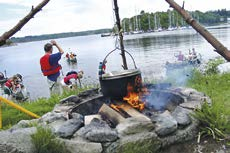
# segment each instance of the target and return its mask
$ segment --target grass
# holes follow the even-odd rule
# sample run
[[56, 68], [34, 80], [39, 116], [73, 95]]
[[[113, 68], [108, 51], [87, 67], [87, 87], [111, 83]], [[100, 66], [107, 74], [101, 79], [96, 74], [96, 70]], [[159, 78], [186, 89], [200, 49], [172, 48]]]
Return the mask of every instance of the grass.
[[[217, 73], [216, 68], [217, 64], [214, 62], [216, 61], [211, 61], [211, 63], [207, 69], [204, 74], [203, 74], [198, 71], [194, 71], [192, 76], [188, 82], [188, 86], [198, 90], [204, 93], [211, 98], [212, 102], [212, 105], [210, 106], [206, 103], [203, 105], [201, 109], [197, 109], [195, 112], [194, 117], [196, 117], [201, 123], [200, 130], [201, 135], [209, 135], [218, 140], [225, 139], [230, 135], [230, 80], [230, 74], [223, 74], [221, 75]], [[219, 59], [216, 62], [220, 62]]]
[[59, 141], [56, 136], [52, 133], [51, 129], [42, 127], [37, 127], [37, 132], [31, 135], [32, 141], [35, 147], [35, 153], [69, 153], [69, 152], [62, 142]]
[[[49, 98], [40, 98], [36, 100], [29, 103], [28, 102], [20, 103], [19, 104], [19, 105], [28, 110], [40, 116], [44, 115], [45, 113], [49, 112], [54, 109], [55, 104], [58, 104], [60, 100], [67, 97], [71, 95], [76, 95], [81, 92], [88, 89], [93, 88], [91, 87], [86, 87], [84, 88], [75, 90], [67, 91], [63, 91], [65, 92], [61, 95], [54, 95]], [[2, 103], [2, 125], [3, 129], [7, 129], [14, 125], [21, 120], [27, 120], [32, 119], [31, 117], [24, 113], [4, 103]]]

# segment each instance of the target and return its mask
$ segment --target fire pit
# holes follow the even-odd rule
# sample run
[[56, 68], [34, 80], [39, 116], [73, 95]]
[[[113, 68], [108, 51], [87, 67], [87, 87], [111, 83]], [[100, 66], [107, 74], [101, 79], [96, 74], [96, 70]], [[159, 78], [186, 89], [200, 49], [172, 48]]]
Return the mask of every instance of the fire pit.
[[[54, 112], [60, 112], [60, 110], [68, 113], [72, 118], [77, 117], [76, 124], [79, 126], [74, 126], [70, 133], [65, 131], [67, 125], [63, 125], [63, 128], [57, 129], [57, 135], [61, 135], [61, 137], [66, 137], [71, 141], [79, 145], [88, 146], [89, 152], [102, 152], [106, 153], [131, 152], [135, 153], [144, 152], [159, 152], [159, 149], [177, 143], [193, 139], [197, 133], [198, 122], [189, 115], [195, 108], [200, 107], [204, 101], [209, 101], [209, 98], [202, 93], [190, 88], [181, 88], [173, 87], [169, 84], [149, 84], [145, 86], [150, 94], [140, 97], [144, 105], [144, 109], [135, 108], [127, 102], [127, 99], [115, 99], [111, 97], [105, 96], [97, 89], [90, 90], [82, 93], [77, 96], [72, 96], [62, 100], [60, 105], [55, 107]], [[84, 117], [79, 119], [77, 114], [81, 114]], [[67, 123], [72, 126], [72, 121]], [[93, 150], [96, 145], [97, 151]], [[55, 123], [54, 127], [58, 127]], [[79, 149], [85, 149], [83, 147]]]
[[[109, 117], [113, 117], [110, 115], [108, 116], [104, 114], [104, 110], [100, 110], [103, 105], [111, 108], [108, 113], [114, 115], [113, 112], [115, 111], [125, 119], [126, 118], [136, 116], [134, 115], [140, 116], [140, 114], [142, 114], [141, 116], [145, 116], [149, 118], [154, 114], [152, 113], [158, 113], [163, 112], [166, 110], [173, 112], [177, 106], [185, 101], [184, 97], [179, 94], [176, 92], [170, 89], [171, 85], [172, 84], [168, 84], [164, 83], [165, 84], [156, 84], [158, 85], [150, 84], [146, 84], [145, 87], [148, 92], [149, 93], [145, 95], [140, 97], [136, 94], [132, 93], [129, 95], [127, 92], [127, 86], [124, 90], [126, 89], [126, 96], [115, 98], [109, 94], [100, 94], [98, 93], [96, 97], [91, 98], [81, 102], [72, 109], [72, 112], [76, 112], [81, 114], [85, 116], [92, 115], [99, 113], [102, 115]], [[129, 112], [125, 112], [131, 110], [136, 113], [130, 115]], [[116, 120], [115, 120], [113, 124], [118, 124]], [[136, 107], [134, 104], [131, 103], [136, 103]], [[109, 90], [113, 90], [114, 92], [114, 89]], [[124, 94], [119, 94], [122, 95]], [[142, 105], [144, 106], [139, 106]]]

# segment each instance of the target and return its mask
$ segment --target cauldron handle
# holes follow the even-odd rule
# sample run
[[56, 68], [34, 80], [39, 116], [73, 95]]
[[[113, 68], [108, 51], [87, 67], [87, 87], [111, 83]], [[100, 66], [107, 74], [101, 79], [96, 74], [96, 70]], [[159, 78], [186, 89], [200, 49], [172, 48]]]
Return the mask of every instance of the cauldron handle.
[[[118, 50], [122, 50], [120, 48], [116, 47], [116, 48], [108, 53], [105, 57], [102, 64], [104, 65], [107, 58], [111, 53], [118, 49]], [[137, 69], [137, 67], [135, 61], [133, 57], [128, 51], [124, 50], [131, 58], [134, 64], [135, 69]]]

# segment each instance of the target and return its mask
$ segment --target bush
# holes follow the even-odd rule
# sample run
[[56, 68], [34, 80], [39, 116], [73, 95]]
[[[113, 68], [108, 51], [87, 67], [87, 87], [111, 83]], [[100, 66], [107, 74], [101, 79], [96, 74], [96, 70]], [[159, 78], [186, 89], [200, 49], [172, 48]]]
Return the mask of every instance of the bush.
[[230, 105], [229, 101], [230, 97], [229, 93], [230, 79], [230, 74], [221, 74], [223, 75], [216, 74], [204, 75], [202, 74], [198, 71], [194, 71], [192, 77], [189, 81], [187, 85], [190, 87], [195, 88], [195, 89], [204, 93], [211, 98], [212, 102], [212, 105], [210, 106], [206, 103], [203, 105], [201, 109], [197, 109], [195, 112], [194, 117], [198, 119], [201, 123], [201, 127], [200, 125], [201, 131], [201, 135], [210, 135], [215, 139], [225, 139], [230, 133]]
[[219, 140], [221, 139], [225, 139], [230, 131], [230, 123], [229, 116], [227, 116], [225, 110], [226, 112], [225, 106], [222, 104], [217, 104], [219, 105], [214, 104], [213, 106], [210, 106], [206, 103], [205, 102], [201, 109], [197, 109], [193, 115], [194, 117], [200, 121], [201, 125], [200, 124], [201, 134], [204, 135], [209, 135], [213, 137], [213, 139]]
[[224, 59], [222, 58], [215, 58], [217, 59], [213, 59], [209, 61], [206, 67], [205, 73], [206, 75], [217, 74], [218, 72], [217, 66], [224, 63]]
[[64, 143], [61, 143], [52, 132], [49, 128], [37, 127], [37, 132], [31, 135], [32, 141], [32, 142], [34, 145], [36, 150], [34, 151], [37, 153], [69, 153], [69, 151], [65, 148]]

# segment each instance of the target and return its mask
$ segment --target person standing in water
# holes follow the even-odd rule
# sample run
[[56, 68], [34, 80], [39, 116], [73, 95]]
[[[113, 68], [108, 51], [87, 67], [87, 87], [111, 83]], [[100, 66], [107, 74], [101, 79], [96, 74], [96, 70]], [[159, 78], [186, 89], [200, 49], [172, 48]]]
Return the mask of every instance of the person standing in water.
[[[44, 76], [47, 76], [47, 80], [51, 94], [61, 94], [62, 92], [62, 88], [60, 82], [60, 71], [62, 67], [61, 66], [59, 63], [59, 61], [64, 52], [62, 48], [59, 46], [55, 40], [51, 40], [51, 42], [44, 45], [45, 56], [44, 54], [40, 59], [41, 70]], [[58, 52], [57, 53], [53, 53], [53, 46], [55, 46], [58, 50]]]

